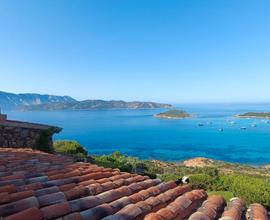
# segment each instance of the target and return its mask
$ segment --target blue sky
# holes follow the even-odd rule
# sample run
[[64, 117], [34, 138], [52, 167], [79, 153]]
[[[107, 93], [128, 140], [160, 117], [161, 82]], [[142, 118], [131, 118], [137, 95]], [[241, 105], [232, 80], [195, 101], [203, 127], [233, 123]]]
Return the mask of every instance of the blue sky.
[[50, 0], [46, 1], [36, 0], [0, 0], [0, 90], [14, 92], [32, 92], [62, 95], [70, 95], [78, 99], [101, 99], [146, 100], [177, 103], [188, 102], [257, 102], [270, 101], [270, 1], [264, 0], [257, 1], [245, 0], [190, 0], [186, 1], [160, 0]]

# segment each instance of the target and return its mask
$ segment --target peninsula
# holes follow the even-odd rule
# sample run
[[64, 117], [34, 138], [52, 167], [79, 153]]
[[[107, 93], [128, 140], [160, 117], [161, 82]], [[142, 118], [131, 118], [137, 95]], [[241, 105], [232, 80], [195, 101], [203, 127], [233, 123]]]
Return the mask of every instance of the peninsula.
[[248, 113], [240, 114], [236, 115], [236, 117], [241, 118], [270, 118], [270, 112], [246, 112]]
[[180, 119], [192, 117], [188, 113], [182, 110], [168, 110], [168, 111], [161, 113], [155, 114], [154, 117], [159, 118], [174, 119]]
[[110, 101], [102, 100], [95, 100], [91, 99], [79, 101], [69, 96], [43, 95], [39, 94], [29, 93], [17, 94], [4, 92], [0, 91], [0, 108], [7, 110], [37, 111], [63, 110], [85, 110], [108, 109], [145, 109], [166, 108], [170, 108], [174, 106], [167, 104], [163, 104], [154, 102], [150, 102], [134, 101], [128, 102], [120, 100], [108, 100]]
[[20, 110], [27, 111], [38, 111], [40, 110], [44, 111], [63, 110], [87, 110], [108, 109], [146, 109], [165, 108], [170, 108], [173, 106], [168, 104], [163, 104], [152, 102], [143, 102], [137, 101], [131, 102], [127, 102], [120, 100], [121, 101], [115, 100], [110, 101], [98, 100], [84, 100], [86, 101], [69, 102], [51, 103], [34, 105], [24, 106]]

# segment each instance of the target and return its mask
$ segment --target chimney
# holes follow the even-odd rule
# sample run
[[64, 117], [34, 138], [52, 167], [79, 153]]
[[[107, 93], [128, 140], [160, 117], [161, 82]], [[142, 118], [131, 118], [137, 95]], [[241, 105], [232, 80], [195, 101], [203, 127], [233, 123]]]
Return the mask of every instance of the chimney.
[[7, 119], [7, 115], [1, 113], [1, 107], [0, 110], [0, 122], [5, 122]]

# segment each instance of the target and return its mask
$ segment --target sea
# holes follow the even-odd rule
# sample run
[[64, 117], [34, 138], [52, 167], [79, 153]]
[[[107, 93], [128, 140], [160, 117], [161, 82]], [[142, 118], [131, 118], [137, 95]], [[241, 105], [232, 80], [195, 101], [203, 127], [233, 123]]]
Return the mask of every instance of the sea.
[[41, 123], [59, 126], [63, 128], [62, 132], [54, 136], [54, 140], [76, 140], [86, 148], [90, 154], [102, 155], [111, 153], [117, 151], [130, 156], [134, 156], [144, 159], [154, 159], [167, 161], [178, 162], [191, 158], [198, 157], [204, 157], [231, 162], [243, 163], [258, 166], [256, 165], [270, 164], [270, 120], [264, 119], [242, 119], [234, 117], [237, 114], [252, 111], [270, 111], [270, 104], [184, 104], [180, 105], [176, 105], [176, 109], [184, 110], [193, 115], [192, 118], [182, 119], [162, 119], [153, 117], [154, 114], [166, 111], [168, 109], [135, 109], [125, 110], [121, 109], [105, 110], [75, 111], [12, 111], [6, 112], [10, 119]]

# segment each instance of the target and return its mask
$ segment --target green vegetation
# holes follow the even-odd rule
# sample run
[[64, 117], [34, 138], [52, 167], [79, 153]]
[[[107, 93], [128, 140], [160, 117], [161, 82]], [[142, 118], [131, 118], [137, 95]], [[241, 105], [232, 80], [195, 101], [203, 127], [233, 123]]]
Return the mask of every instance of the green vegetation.
[[270, 118], [270, 112], [248, 112], [246, 113], [237, 115], [237, 117], [244, 118], [250, 118], [248, 117], [255, 118]]
[[45, 103], [41, 104], [27, 105], [20, 106], [20, 109], [26, 111], [30, 111], [47, 110], [51, 111], [52, 110], [83, 110], [104, 109], [144, 109], [165, 108], [170, 108], [173, 106], [169, 104], [163, 104], [151, 102], [136, 102], [114, 101], [92, 100], [85, 100], [83, 101], [77, 101], [55, 102]]
[[228, 191], [209, 191], [206, 193], [210, 196], [211, 195], [219, 195], [223, 196], [226, 201], [228, 201], [232, 198], [235, 197], [233, 193]]
[[53, 149], [52, 148], [48, 146], [48, 144], [50, 141], [53, 131], [49, 130], [45, 130], [41, 132], [40, 136], [37, 141], [34, 147], [34, 149], [35, 149], [49, 153], [52, 153], [53, 151]]
[[200, 188], [204, 189], [211, 194], [218, 194], [223, 196], [227, 200], [236, 196], [245, 200], [247, 204], [257, 202], [262, 204], [270, 210], [270, 170], [237, 164], [227, 163], [219, 161], [215, 161], [211, 166], [201, 167], [187, 167], [181, 164], [169, 163], [151, 160], [141, 160], [137, 158], [125, 156], [119, 152], [116, 152], [110, 155], [94, 156], [93, 162], [101, 166], [118, 168], [122, 171], [126, 171], [149, 176], [153, 178], [157, 177], [164, 181], [174, 180], [178, 180], [187, 175], [189, 176], [191, 188]]
[[55, 152], [65, 154], [71, 155], [76, 158], [79, 159], [83, 159], [87, 157], [88, 153], [83, 146], [81, 146], [77, 141], [71, 140], [73, 141], [65, 140], [62, 140], [54, 142], [53, 147]]
[[256, 177], [251, 177], [246, 175], [240, 174], [232, 174], [230, 175], [221, 175], [218, 183], [220, 188], [223, 190], [231, 191], [233, 194], [244, 199], [247, 204], [253, 203], [254, 202], [258, 202], [260, 203], [269, 209], [270, 209], [270, 203], [269, 205], [270, 197], [270, 180]]
[[[113, 154], [100, 156], [94, 155], [91, 162], [100, 166], [118, 168], [122, 171], [140, 174], [149, 176], [151, 178], [159, 178], [164, 181], [174, 180], [175, 181], [180, 179], [184, 176], [189, 176], [189, 178], [191, 187], [195, 189], [200, 188], [206, 190], [209, 195], [214, 194], [222, 195], [227, 200], [233, 197], [239, 197], [245, 200], [248, 205], [256, 202], [260, 203], [270, 210], [270, 169], [257, 168], [245, 165], [228, 163], [220, 161], [214, 161], [211, 165], [202, 167], [187, 167], [182, 164], [178, 164], [158, 161], [156, 160], [141, 160], [137, 158], [124, 155], [119, 152], [114, 152]], [[77, 141], [67, 141], [58, 141], [54, 143], [54, 150], [57, 152], [72, 155], [75, 157], [87, 158], [87, 152]]]
[[191, 116], [186, 112], [181, 110], [170, 110], [168, 111], [154, 115], [154, 116], [158, 118], [163, 118], [174, 119], [187, 118]]
[[110, 155], [94, 156], [93, 157], [93, 162], [101, 166], [107, 167], [118, 168], [122, 171], [126, 172], [139, 173], [137, 174], [147, 175], [151, 178], [156, 178], [156, 173], [150, 168], [154, 168], [151, 166], [151, 162], [147, 161], [142, 161], [135, 157], [130, 157], [123, 155], [119, 152], [117, 151]]

